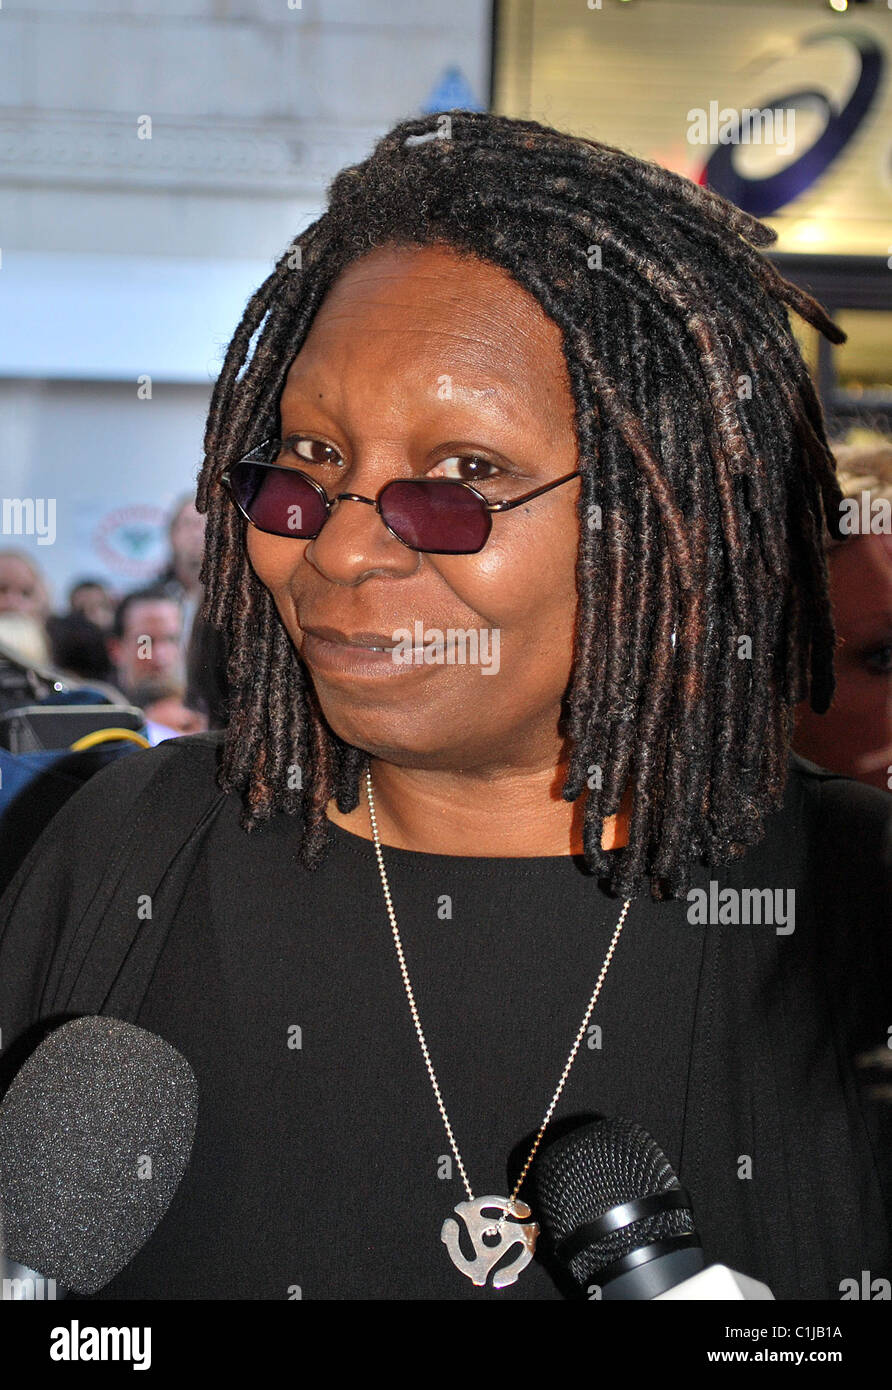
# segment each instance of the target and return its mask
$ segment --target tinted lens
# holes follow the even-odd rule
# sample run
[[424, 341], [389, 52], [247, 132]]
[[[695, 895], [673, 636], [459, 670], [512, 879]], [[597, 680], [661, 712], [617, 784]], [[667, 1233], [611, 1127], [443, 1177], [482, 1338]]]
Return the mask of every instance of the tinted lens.
[[381, 514], [387, 525], [404, 543], [418, 550], [436, 553], [459, 554], [473, 553], [481, 549], [490, 533], [491, 519], [489, 512], [477, 496], [459, 483], [444, 479], [425, 480], [397, 480], [387, 485], [380, 497]]
[[325, 504], [312, 485], [295, 470], [269, 467], [251, 461], [240, 461], [230, 471], [232, 492], [238, 503], [257, 528], [268, 533], [295, 538], [310, 538], [317, 535], [327, 517]]

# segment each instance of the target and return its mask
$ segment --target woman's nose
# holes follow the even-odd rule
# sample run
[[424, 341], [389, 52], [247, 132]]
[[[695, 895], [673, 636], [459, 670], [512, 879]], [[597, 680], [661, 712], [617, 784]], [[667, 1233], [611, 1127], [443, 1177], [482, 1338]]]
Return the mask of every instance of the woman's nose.
[[331, 582], [353, 585], [374, 574], [382, 574], [394, 577], [409, 577], [420, 568], [421, 554], [408, 547], [391, 534], [377, 510], [373, 499], [359, 493], [338, 493], [331, 500], [331, 511], [319, 533], [305, 548], [304, 558]]

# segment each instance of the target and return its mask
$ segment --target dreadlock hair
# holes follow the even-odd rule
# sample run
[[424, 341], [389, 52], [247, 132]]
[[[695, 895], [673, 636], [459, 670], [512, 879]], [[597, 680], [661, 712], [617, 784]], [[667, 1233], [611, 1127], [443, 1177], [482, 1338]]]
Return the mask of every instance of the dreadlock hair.
[[[562, 798], [574, 802], [586, 789], [583, 840], [586, 864], [623, 897], [637, 893], [647, 873], [655, 898], [684, 894], [695, 857], [708, 864], [736, 857], [763, 836], [765, 815], [782, 805], [794, 704], [806, 697], [822, 713], [832, 698], [834, 633], [827, 592], [823, 529], [838, 526], [840, 495], [819, 402], [789, 325], [789, 307], [836, 344], [846, 338], [815, 300], [786, 280], [757, 249], [777, 240], [771, 228], [683, 176], [593, 140], [576, 138], [529, 120], [458, 110], [395, 125], [363, 162], [340, 171], [330, 186], [327, 211], [295, 240], [248, 303], [212, 394], [197, 492], [197, 509], [208, 512], [202, 615], [227, 632], [230, 714], [217, 776], [221, 789], [241, 791], [245, 831], [279, 810], [302, 820], [297, 861], [313, 870], [328, 851], [328, 799], [345, 814], [356, 808], [368, 754], [340, 740], [329, 727], [271, 597], [248, 563], [239, 514], [219, 481], [222, 470], [279, 427], [278, 404], [287, 371], [329, 286], [347, 265], [377, 247], [441, 245], [505, 268], [560, 328], [573, 396], [580, 465], [577, 628], [562, 723], [571, 754]], [[608, 855], [601, 848], [602, 820], [618, 811], [627, 783], [634, 793], [628, 845]]]

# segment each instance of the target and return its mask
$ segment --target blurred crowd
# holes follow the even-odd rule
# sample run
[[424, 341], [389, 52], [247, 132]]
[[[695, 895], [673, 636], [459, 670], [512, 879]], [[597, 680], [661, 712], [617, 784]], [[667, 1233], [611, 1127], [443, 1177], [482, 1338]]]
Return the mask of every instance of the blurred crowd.
[[168, 556], [162, 570], [142, 587], [118, 593], [101, 579], [85, 574], [75, 577], [67, 590], [65, 611], [53, 611], [47, 582], [33, 556], [21, 548], [0, 547], [0, 648], [44, 672], [49, 671], [95, 690], [114, 704], [133, 705], [143, 712], [147, 721], [172, 734], [185, 734], [225, 725], [225, 656], [222, 635], [198, 617], [202, 595], [200, 576], [203, 555], [205, 520], [188, 494], [175, 504], [168, 523]]

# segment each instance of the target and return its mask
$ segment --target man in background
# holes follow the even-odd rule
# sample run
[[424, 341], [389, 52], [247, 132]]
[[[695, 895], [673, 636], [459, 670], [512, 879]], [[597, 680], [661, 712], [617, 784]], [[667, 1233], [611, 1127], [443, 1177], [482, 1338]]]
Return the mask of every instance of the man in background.
[[117, 604], [111, 633], [107, 639], [109, 654], [115, 669], [115, 683], [133, 703], [139, 687], [149, 678], [165, 678], [184, 684], [185, 678], [182, 644], [183, 618], [181, 604], [158, 585], [129, 593]]

